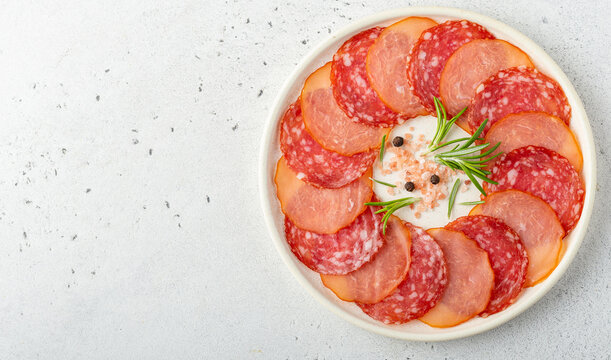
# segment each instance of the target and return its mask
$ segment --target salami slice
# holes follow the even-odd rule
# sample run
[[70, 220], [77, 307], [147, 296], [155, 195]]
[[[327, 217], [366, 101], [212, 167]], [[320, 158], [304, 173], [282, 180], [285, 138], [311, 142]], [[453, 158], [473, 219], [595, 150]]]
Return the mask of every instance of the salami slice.
[[385, 29], [369, 49], [366, 60], [367, 72], [371, 86], [376, 92], [380, 99], [392, 110], [409, 118], [429, 113], [421, 104], [417, 96], [411, 91], [411, 87], [408, 81], [406, 72], [407, 60], [410, 51], [424, 30], [425, 30], [438, 24], [429, 18], [415, 17], [409, 17], [393, 24]]
[[311, 135], [323, 148], [347, 156], [349, 156], [380, 147], [382, 137], [390, 132], [390, 129], [369, 126], [352, 121], [338, 105], [334, 98], [330, 79], [331, 63], [328, 63], [313, 73], [306, 79], [301, 95], [301, 105], [304, 123], [307, 130]]
[[289, 167], [298, 174], [299, 178], [311, 184], [326, 188], [339, 188], [357, 179], [372, 165], [376, 155], [375, 151], [361, 153], [348, 157], [322, 148], [310, 135], [305, 129], [302, 117], [299, 100], [290, 106], [282, 119], [280, 133], [280, 146]]
[[441, 297], [447, 283], [447, 276], [445, 260], [440, 247], [430, 235], [420, 228], [406, 223], [410, 231], [412, 241], [410, 269], [405, 279], [392, 294], [375, 304], [357, 304], [365, 313], [374, 319], [389, 324], [402, 324], [422, 316], [435, 306]]
[[[520, 112], [522, 113], [512, 114], [505, 117], [494, 124], [487, 133], [485, 137], [485, 142], [492, 144], [501, 143], [497, 150], [506, 153], [518, 148], [530, 145], [545, 147], [558, 153], [567, 159], [579, 173], [583, 165], [582, 154], [579, 145], [574, 135], [567, 125], [560, 119], [554, 116], [541, 112]], [[490, 160], [487, 164], [491, 169], [498, 158]]]
[[472, 209], [469, 215], [485, 215], [500, 219], [515, 231], [520, 237], [528, 255], [528, 267], [524, 286], [533, 286], [542, 281], [551, 273], [556, 266], [562, 244], [562, 239], [565, 233], [560, 222], [552, 208], [539, 198], [518, 190], [507, 190], [491, 194], [485, 198], [485, 203], [478, 205]]
[[370, 260], [383, 244], [381, 221], [382, 214], [374, 214], [374, 209], [369, 207], [348, 226], [333, 234], [320, 234], [300, 229], [285, 217], [285, 232], [287, 241], [296, 257], [306, 266], [319, 273], [341, 275], [354, 271]]
[[282, 211], [296, 226], [302, 229], [322, 234], [332, 234], [352, 223], [356, 217], [366, 209], [364, 203], [370, 200], [372, 196], [372, 185], [370, 180], [371, 170], [367, 171], [363, 176], [349, 184], [337, 189], [325, 189], [310, 185], [299, 179], [296, 173], [291, 170], [284, 158], [280, 158], [277, 164], [275, 178], [277, 196], [280, 202]]
[[486, 192], [494, 192], [509, 189], [514, 189], [524, 191], [540, 198], [549, 204], [555, 211], [566, 232], [570, 231], [577, 223], [581, 215], [585, 192], [583, 183], [578, 174], [568, 160], [552, 150], [543, 147], [533, 146], [528, 146], [513, 150], [508, 153], [502, 155], [492, 168], [490, 178], [498, 183], [498, 185], [484, 183]]
[[360, 123], [373, 126], [390, 127], [402, 121], [401, 116], [387, 107], [380, 99], [369, 83], [366, 67], [366, 58], [369, 49], [384, 29], [380, 27], [374, 27], [355, 35], [342, 45], [333, 57], [331, 75], [334, 97], [339, 105], [349, 117]]
[[[439, 90], [440, 97], [448, 114], [452, 116], [468, 106], [475, 93], [477, 87], [488, 78], [501, 70], [522, 65], [529, 67], [534, 67], [528, 55], [518, 48], [504, 40], [494, 39], [477, 39], [463, 45], [453, 53], [447, 61], [440, 77]], [[459, 118], [466, 119], [466, 117]]]
[[410, 230], [397, 218], [392, 215], [388, 222], [385, 238], [385, 243], [372, 260], [353, 272], [343, 275], [321, 275], [321, 279], [324, 285], [332, 291], [342, 300], [369, 304], [378, 302], [393, 292], [406, 276], [409, 268], [411, 259], [410, 255], [411, 241]]
[[471, 132], [475, 131], [487, 117], [488, 121], [482, 135], [486, 133], [495, 122], [510, 114], [526, 111], [542, 111], [558, 117], [568, 125], [571, 117], [571, 108], [561, 87], [556, 81], [532, 68], [521, 66], [500, 71], [479, 85], [469, 107], [468, 116], [468, 122]]
[[434, 97], [439, 97], [440, 76], [448, 59], [461, 46], [475, 39], [494, 39], [493, 35], [480, 25], [464, 20], [451, 20], [424, 31], [410, 53], [407, 71], [409, 79], [415, 93], [419, 97], [421, 102], [430, 112], [434, 112]]
[[485, 317], [503, 310], [513, 303], [519, 295], [525, 282], [528, 265], [528, 259], [526, 251], [518, 234], [501, 220], [488, 216], [476, 215], [461, 217], [445, 226], [448, 229], [461, 232], [471, 239], [476, 241], [481, 248], [486, 251], [494, 273], [494, 286], [490, 301], [481, 316]]
[[448, 270], [448, 283], [440, 301], [430, 311], [419, 319], [432, 327], [449, 327], [457, 325], [477, 315], [486, 309], [494, 286], [494, 274], [489, 262], [487, 254], [473, 241], [460, 232], [439, 228], [427, 230], [429, 234], [434, 238], [441, 248], [444, 254]]

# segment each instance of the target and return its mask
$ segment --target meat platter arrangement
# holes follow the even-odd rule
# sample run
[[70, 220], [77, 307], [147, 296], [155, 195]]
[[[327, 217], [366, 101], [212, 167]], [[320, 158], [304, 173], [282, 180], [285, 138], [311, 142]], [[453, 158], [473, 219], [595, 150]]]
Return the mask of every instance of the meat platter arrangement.
[[566, 249], [565, 239], [580, 221], [586, 194], [582, 171], [584, 161], [579, 143], [569, 126], [573, 113], [562, 86], [535, 64], [528, 54], [510, 42], [497, 38], [484, 26], [461, 18], [441, 21], [412, 15], [386, 27], [374, 26], [347, 38], [328, 62], [311, 73], [303, 83], [300, 93], [286, 109], [279, 123], [280, 156], [273, 177], [276, 198], [284, 216], [284, 238], [294, 256], [311, 271], [319, 274], [321, 283], [340, 300], [354, 303], [362, 312], [374, 320], [392, 326], [418, 321], [434, 328], [450, 328], [476, 317], [486, 318], [510, 308], [528, 288], [538, 285], [554, 272]]

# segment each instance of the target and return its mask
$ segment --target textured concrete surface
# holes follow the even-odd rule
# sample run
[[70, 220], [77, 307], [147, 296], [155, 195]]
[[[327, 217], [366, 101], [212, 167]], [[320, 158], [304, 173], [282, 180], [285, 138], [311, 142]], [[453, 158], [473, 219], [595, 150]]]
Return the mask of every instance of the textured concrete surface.
[[471, 9], [504, 21], [535, 40], [561, 65], [581, 95], [594, 128], [599, 164], [597, 200], [586, 240], [564, 278], [539, 303], [506, 325], [473, 338], [441, 343], [411, 343], [380, 337], [355, 327], [328, 312], [301, 288], [280, 260], [263, 225], [257, 193], [257, 155], [263, 123], [275, 94], [296, 63], [317, 43], [352, 20], [386, 9], [431, 3], [423, 1], [147, 1], [3, 1], [0, 16], [0, 220], [0, 359], [205, 359], [210, 358], [251, 359], [493, 359], [609, 359], [611, 225], [607, 205], [611, 201], [609, 112], [611, 108], [609, 1], [439, 1], [434, 4]]

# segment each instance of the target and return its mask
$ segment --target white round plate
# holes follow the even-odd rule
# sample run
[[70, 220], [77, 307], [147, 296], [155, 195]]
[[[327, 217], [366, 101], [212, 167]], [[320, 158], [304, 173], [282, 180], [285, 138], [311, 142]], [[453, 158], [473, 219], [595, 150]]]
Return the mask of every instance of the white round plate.
[[[351, 323], [378, 334], [407, 340], [426, 341], [437, 341], [461, 338], [487, 331], [506, 322], [526, 310], [549, 291], [564, 273], [575, 256], [585, 235], [593, 207], [596, 172], [595, 148], [590, 126], [582, 102], [568, 78], [553, 60], [529, 38], [501, 22], [477, 13], [453, 8], [437, 7], [411, 7], [382, 12], [356, 21], [340, 30], [317, 46], [301, 61], [285, 83], [275, 100], [265, 126], [260, 155], [260, 193], [263, 213], [271, 237], [281, 257], [300, 283], [315, 298], [326, 307]], [[519, 47], [529, 55], [538, 69], [555, 79], [563, 88], [572, 108], [571, 128], [581, 145], [584, 163], [582, 173], [586, 190], [585, 201], [580, 221], [565, 240], [566, 252], [554, 272], [543, 282], [533, 287], [525, 289], [516, 302], [505, 310], [486, 318], [477, 317], [454, 327], [442, 329], [430, 327], [416, 320], [403, 325], [386, 325], [369, 318], [353, 303], [343, 302], [321, 284], [319, 275], [304, 266], [292, 253], [285, 240], [283, 228], [283, 219], [273, 180], [276, 162], [281, 157], [278, 140], [278, 126], [284, 111], [298, 96], [307, 76], [332, 58], [333, 54], [345, 41], [358, 32], [377, 25], [386, 26], [408, 16], [429, 17], [439, 22], [451, 19], [465, 19], [481, 24], [498, 38], [506, 40]]]

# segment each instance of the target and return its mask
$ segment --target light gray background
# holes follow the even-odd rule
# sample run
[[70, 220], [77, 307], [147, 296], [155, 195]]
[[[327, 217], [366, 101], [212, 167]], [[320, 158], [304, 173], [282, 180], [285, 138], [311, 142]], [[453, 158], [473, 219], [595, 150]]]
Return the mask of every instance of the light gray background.
[[586, 239], [563, 279], [535, 306], [504, 326], [473, 338], [441, 343], [413, 343], [384, 338], [356, 328], [327, 311], [302, 289], [281, 261], [268, 236], [261, 217], [256, 179], [259, 142], [267, 112], [278, 89], [298, 61], [317, 43], [352, 20], [382, 10], [411, 5], [432, 5], [424, 1], [124, 1], [14, 1], [0, 1], [0, 325], [0, 359], [91, 359], [195, 359], [218, 358], [362, 359], [561, 358], [610, 358], [610, 226], [608, 205], [611, 200], [609, 151], [611, 99], [609, 2], [576, 0], [440, 1], [433, 4], [461, 7], [487, 14], [521, 31], [543, 47], [566, 72], [584, 101], [596, 137], [599, 171], [595, 210]]

